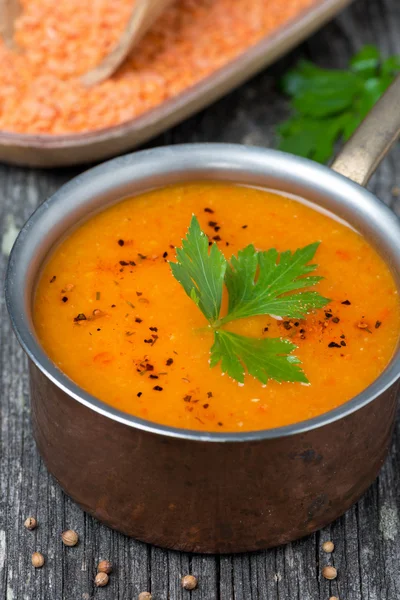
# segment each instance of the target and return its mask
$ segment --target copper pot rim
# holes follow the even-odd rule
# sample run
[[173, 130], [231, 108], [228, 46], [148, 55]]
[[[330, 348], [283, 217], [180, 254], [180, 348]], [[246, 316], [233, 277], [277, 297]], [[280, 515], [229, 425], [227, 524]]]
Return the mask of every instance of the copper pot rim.
[[[328, 425], [349, 415], [373, 401], [394, 384], [400, 376], [400, 343], [390, 362], [378, 378], [360, 393], [334, 409], [313, 418], [280, 427], [253, 431], [233, 432], [208, 432], [167, 426], [126, 413], [111, 406], [92, 395], [76, 384], [53, 363], [45, 353], [35, 335], [27, 323], [27, 315], [18, 302], [18, 294], [24, 291], [16, 288], [14, 282], [20, 251], [34, 227], [42, 218], [51, 203], [65, 201], [65, 194], [70, 194], [74, 187], [101, 177], [106, 172], [113, 173], [125, 163], [131, 164], [140, 161], [159, 158], [166, 154], [175, 161], [188, 152], [209, 155], [213, 153], [222, 154], [239, 153], [239, 155], [249, 154], [259, 158], [295, 165], [301, 170], [314, 171], [316, 176], [325, 179], [325, 186], [334, 183], [339, 183], [351, 192], [357, 192], [369, 206], [374, 214], [369, 214], [367, 218], [380, 217], [382, 226], [381, 241], [391, 228], [390, 239], [394, 239], [393, 232], [400, 238], [400, 224], [390, 209], [369, 192], [357, 184], [328, 168], [313, 161], [270, 149], [249, 147], [237, 144], [211, 143], [171, 145], [142, 151], [115, 158], [90, 169], [72, 179], [36, 209], [21, 230], [11, 252], [6, 275], [5, 288], [6, 303], [14, 331], [23, 349], [29, 358], [50, 381], [72, 398], [94, 411], [121, 424], [150, 433], [180, 439], [203, 442], [238, 442], [261, 441], [299, 434]], [[400, 275], [400, 243], [393, 251], [395, 267]], [[400, 279], [397, 283], [400, 292]]]

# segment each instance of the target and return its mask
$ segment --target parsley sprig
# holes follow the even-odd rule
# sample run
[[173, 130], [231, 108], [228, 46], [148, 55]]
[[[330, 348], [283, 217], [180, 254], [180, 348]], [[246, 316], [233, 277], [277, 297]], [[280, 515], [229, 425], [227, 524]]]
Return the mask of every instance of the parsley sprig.
[[[221, 327], [229, 322], [258, 315], [269, 315], [294, 318], [302, 318], [311, 311], [323, 307], [329, 300], [314, 291], [305, 291], [303, 289], [317, 285], [321, 277], [309, 274], [317, 269], [317, 264], [310, 264], [320, 243], [311, 244], [294, 252], [288, 251], [280, 253], [275, 249], [259, 252], [252, 244], [246, 247], [228, 261], [214, 242], [209, 250], [208, 237], [201, 229], [197, 218], [193, 215], [187, 234], [176, 252], [177, 263], [169, 262], [174, 276], [207, 319], [214, 333], [214, 341], [211, 351], [211, 368], [220, 363], [222, 371], [243, 384], [246, 371], [264, 384], [270, 379], [293, 382], [309, 382], [301, 368], [299, 359], [291, 354], [297, 347], [288, 340], [277, 338], [249, 338], [225, 330]], [[220, 316], [224, 283], [229, 295], [228, 313], [224, 316]]]
[[355, 130], [400, 71], [400, 56], [392, 56], [383, 60], [376, 46], [366, 45], [350, 61], [348, 70], [335, 70], [323, 69], [308, 61], [302, 61], [284, 76], [282, 82], [283, 90], [291, 99], [292, 116], [278, 127], [279, 140], [279, 149], [316, 160], [324, 164], [333, 154], [335, 145], [340, 140], [346, 141]]

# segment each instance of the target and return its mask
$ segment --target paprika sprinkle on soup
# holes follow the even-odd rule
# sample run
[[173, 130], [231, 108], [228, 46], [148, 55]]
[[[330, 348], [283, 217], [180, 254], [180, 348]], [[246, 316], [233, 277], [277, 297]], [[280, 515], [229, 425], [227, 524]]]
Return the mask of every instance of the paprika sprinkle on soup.
[[21, 50], [12, 52], [0, 38], [0, 130], [12, 132], [36, 134], [71, 134], [96, 130], [120, 124], [136, 117], [177, 95], [222, 67], [266, 36], [270, 35], [304, 10], [319, 2], [314, 0], [242, 0], [178, 0], [167, 9], [112, 79], [88, 89], [79, 81], [82, 75], [97, 64], [111, 51], [125, 27], [132, 10], [132, 0], [98, 0], [94, 3], [77, 0], [21, 0], [23, 12], [16, 22], [15, 40]]

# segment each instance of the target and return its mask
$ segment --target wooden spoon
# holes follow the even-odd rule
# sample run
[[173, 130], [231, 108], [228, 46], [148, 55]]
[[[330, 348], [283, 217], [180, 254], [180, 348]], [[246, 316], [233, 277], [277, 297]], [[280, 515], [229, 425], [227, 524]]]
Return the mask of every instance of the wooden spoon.
[[15, 50], [17, 46], [14, 40], [14, 26], [15, 20], [19, 15], [21, 11], [21, 7], [18, 0], [0, 0], [0, 35], [8, 47]]
[[133, 11], [126, 27], [115, 47], [102, 61], [99, 65], [92, 69], [82, 76], [81, 81], [85, 86], [91, 86], [101, 82], [110, 77], [122, 63], [132, 49], [141, 39], [155, 21], [173, 0], [135, 0]]

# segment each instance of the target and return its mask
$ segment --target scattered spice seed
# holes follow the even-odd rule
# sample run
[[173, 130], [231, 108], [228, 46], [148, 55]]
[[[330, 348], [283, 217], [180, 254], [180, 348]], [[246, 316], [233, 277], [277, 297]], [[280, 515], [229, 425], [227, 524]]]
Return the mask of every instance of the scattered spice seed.
[[29, 530], [34, 530], [37, 526], [37, 520], [33, 517], [29, 517], [25, 520], [24, 524], [25, 528]]
[[163, 254], [163, 258], [166, 258], [168, 256], [168, 252], [166, 250]]
[[157, 385], [157, 386], [154, 387], [153, 390], [158, 391], [162, 391], [163, 389], [163, 388]]
[[100, 572], [96, 574], [95, 581], [94, 580], [96, 587], [103, 587], [107, 585], [109, 581], [109, 577], [107, 573], [103, 572]]
[[203, 408], [206, 409], [209, 407], [209, 404], [207, 403], [203, 405]]
[[97, 572], [100, 573], [100, 572], [103, 573], [110, 574], [112, 571], [112, 564], [110, 561], [106, 560], [101, 560], [103, 561], [100, 561], [97, 567]]
[[207, 397], [209, 398], [213, 397], [213, 395], [211, 391], [210, 391], [208, 392], [207, 393]]
[[133, 302], [131, 302], [127, 300], [126, 303], [133, 309], [136, 307], [131, 303]]
[[190, 402], [191, 400], [191, 395], [187, 395], [185, 396], [184, 396], [183, 400], [186, 402]]
[[212, 238], [213, 240], [219, 242], [217, 241], [221, 241], [221, 237], [218, 235], [217, 235]]
[[79, 541], [79, 537], [76, 531], [72, 530], [65, 530], [61, 535], [64, 545], [71, 547], [75, 546], [78, 542]]
[[377, 320], [375, 324], [375, 328], [378, 329], [381, 325], [382, 324], [381, 321]]
[[142, 396], [142, 392], [138, 392], [137, 394], [137, 398], [138, 396], [139, 398]]
[[148, 371], [152, 371], [154, 370], [154, 366], [149, 363], [146, 363], [145, 368]]
[[181, 584], [184, 589], [189, 590], [195, 590], [198, 584], [198, 581], [196, 577], [192, 575], [185, 575], [181, 580]]
[[334, 544], [331, 540], [324, 542], [322, 546], [323, 551], [327, 553], [332, 553], [334, 550]]
[[98, 300], [99, 302], [101, 295], [99, 291], [98, 292], [97, 290], [95, 297], [97, 302]]
[[152, 596], [151, 593], [147, 592], [141, 592], [138, 597], [138, 600], [152, 600]]
[[218, 424], [217, 422], [218, 426], [221, 426], [222, 428], [223, 424], [222, 422], [218, 422]]
[[210, 227], [215, 227], [217, 224], [217, 222], [213, 221], [209, 221], [208, 224]]
[[322, 570], [322, 574], [325, 579], [332, 580], [336, 579], [337, 575], [337, 570], [335, 567], [331, 566], [325, 566]]
[[54, 283], [56, 281], [56, 277], [54, 274], [50, 280], [50, 283]]
[[346, 300], [340, 303], [343, 305], [351, 305], [351, 302], [348, 300]]
[[346, 342], [343, 340], [340, 342], [341, 347], [342, 346], [343, 347], [347, 346]]
[[328, 345], [329, 348], [339, 348], [341, 347], [340, 344], [336, 344], [338, 343], [331, 341]]
[[87, 320], [86, 316], [84, 315], [86, 314], [80, 313], [77, 315], [78, 316], [74, 318], [74, 322], [77, 322]]
[[141, 323], [142, 321], [142, 319], [138, 317], [136, 317], [135, 320], [136, 323]]
[[332, 322], [336, 324], [340, 322], [340, 319], [338, 317], [334, 317], [333, 319], [332, 317]]
[[124, 241], [123, 239], [119, 239], [118, 242], [118, 243], [120, 246], [124, 246]]
[[212, 209], [207, 207], [207, 208], [204, 209], [204, 213], [205, 212], [212, 214], [214, 213], [214, 209], [213, 211]]
[[166, 362], [166, 365], [169, 366], [173, 364], [173, 360], [172, 358], [168, 358]]
[[242, 229], [246, 229], [248, 226], [249, 225], [244, 225], [243, 224]]
[[41, 568], [44, 564], [45, 560], [43, 555], [39, 552], [35, 552], [32, 554], [31, 561], [34, 568]]
[[155, 332], [159, 331], [158, 330], [158, 328], [153, 326], [148, 328], [150, 329], [148, 330]]
[[153, 379], [157, 379], [159, 378], [158, 375], [151, 374], [150, 376], [149, 374], [149, 378]]

